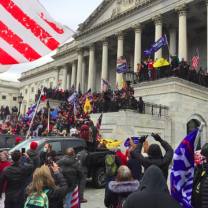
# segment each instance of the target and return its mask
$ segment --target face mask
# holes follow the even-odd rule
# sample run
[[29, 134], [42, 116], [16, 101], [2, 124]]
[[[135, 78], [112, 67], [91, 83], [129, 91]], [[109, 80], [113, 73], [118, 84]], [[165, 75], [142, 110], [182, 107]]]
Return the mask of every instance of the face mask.
[[47, 149], [45, 148], [42, 150], [45, 152], [47, 152]]

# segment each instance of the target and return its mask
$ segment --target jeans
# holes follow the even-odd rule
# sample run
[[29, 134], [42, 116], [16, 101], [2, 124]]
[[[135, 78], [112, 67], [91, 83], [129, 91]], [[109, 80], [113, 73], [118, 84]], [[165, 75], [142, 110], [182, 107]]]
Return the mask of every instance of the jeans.
[[12, 197], [14, 198], [5, 199], [5, 208], [23, 208], [24, 206], [24, 197]]
[[107, 193], [109, 189], [109, 186], [108, 186], [110, 182], [115, 180], [116, 178], [116, 176], [110, 176], [106, 175], [105, 178], [106, 185], [105, 186], [105, 198], [107, 195]]
[[73, 191], [71, 192], [69, 192], [66, 197], [66, 208], [70, 208], [71, 206], [71, 201], [73, 193]]
[[80, 200], [84, 199], [84, 192], [86, 183], [87, 173], [86, 175], [85, 173], [83, 178], [79, 180], [79, 194]]

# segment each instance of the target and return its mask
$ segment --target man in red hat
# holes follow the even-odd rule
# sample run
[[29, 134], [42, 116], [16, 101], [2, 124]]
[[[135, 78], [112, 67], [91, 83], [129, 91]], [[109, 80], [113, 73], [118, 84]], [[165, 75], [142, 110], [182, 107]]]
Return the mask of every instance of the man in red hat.
[[18, 136], [15, 140], [15, 146], [21, 143], [23, 139], [19, 137]]

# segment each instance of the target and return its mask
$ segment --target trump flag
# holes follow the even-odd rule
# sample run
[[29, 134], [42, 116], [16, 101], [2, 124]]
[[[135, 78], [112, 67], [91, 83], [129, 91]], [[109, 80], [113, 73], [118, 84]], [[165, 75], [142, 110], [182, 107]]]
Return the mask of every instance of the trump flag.
[[174, 160], [170, 178], [171, 186], [171, 193], [174, 198], [185, 208], [192, 208], [191, 203], [192, 188], [194, 175], [194, 143], [198, 133], [199, 129], [198, 128], [192, 132], [188, 135], [183, 140], [175, 151], [174, 156]]
[[0, 0], [0, 14], [1, 12], [0, 21], [0, 65], [8, 65], [24, 63], [33, 61], [38, 59], [44, 56], [57, 48], [62, 44], [66, 42], [74, 33], [71, 29], [55, 21], [41, 4], [38, 0]]

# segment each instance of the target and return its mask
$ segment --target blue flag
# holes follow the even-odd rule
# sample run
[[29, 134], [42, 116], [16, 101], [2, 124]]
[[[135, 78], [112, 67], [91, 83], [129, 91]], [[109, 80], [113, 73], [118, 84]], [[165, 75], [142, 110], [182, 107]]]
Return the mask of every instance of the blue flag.
[[23, 119], [26, 123], [27, 122], [32, 119], [35, 113], [37, 107], [38, 109], [40, 102], [38, 102], [32, 106], [25, 115], [24, 117], [23, 115]]
[[149, 50], [146, 49], [143, 53], [146, 55], [150, 56], [151, 55], [153, 51], [152, 48]]
[[76, 98], [76, 96], [77, 95], [73, 94], [68, 98], [68, 103], [70, 104], [75, 102]]
[[56, 119], [57, 114], [58, 116], [58, 112], [57, 108], [52, 112], [49, 114], [52, 116]]
[[71, 94], [74, 94], [75, 89], [74, 84], [73, 84], [71, 88]]
[[[135, 145], [136, 143], [136, 146], [139, 142], [140, 137], [131, 137]], [[130, 147], [131, 146], [129, 138], [128, 137], [124, 143], [125, 148], [126, 147]]]
[[194, 175], [194, 143], [198, 133], [199, 129], [198, 128], [185, 137], [176, 150], [175, 149], [173, 165], [170, 178], [171, 186], [171, 193], [174, 198], [185, 208], [193, 208], [190, 203], [191, 203], [192, 188]]
[[81, 93], [80, 84], [79, 82], [78, 91], [77, 98], [80, 98], [81, 97]]

